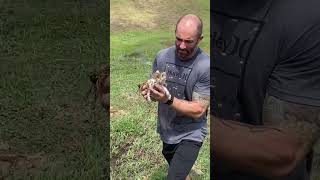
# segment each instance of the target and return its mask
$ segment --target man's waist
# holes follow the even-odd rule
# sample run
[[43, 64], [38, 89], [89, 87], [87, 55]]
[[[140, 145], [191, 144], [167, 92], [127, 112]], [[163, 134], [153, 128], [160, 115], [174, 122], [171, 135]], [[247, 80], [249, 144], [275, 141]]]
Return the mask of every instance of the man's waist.
[[192, 124], [206, 123], [207, 119], [206, 116], [203, 116], [198, 119], [190, 118], [192, 117], [182, 116], [174, 116], [176, 117], [172, 118], [171, 122], [173, 123], [171, 124], [185, 124], [188, 125], [186, 124], [194, 125]]

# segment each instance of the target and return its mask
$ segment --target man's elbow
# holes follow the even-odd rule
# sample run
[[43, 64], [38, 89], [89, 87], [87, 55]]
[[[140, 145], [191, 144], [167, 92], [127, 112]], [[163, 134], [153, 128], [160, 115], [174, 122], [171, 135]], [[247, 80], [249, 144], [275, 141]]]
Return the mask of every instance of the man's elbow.
[[202, 107], [196, 107], [198, 108], [194, 108], [194, 110], [192, 114], [192, 118], [197, 119], [201, 118], [206, 112], [206, 109]]

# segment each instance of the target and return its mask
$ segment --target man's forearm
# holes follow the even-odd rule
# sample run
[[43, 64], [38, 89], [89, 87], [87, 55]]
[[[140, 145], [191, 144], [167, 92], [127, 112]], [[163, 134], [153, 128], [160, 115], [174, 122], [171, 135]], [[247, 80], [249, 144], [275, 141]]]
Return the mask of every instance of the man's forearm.
[[191, 117], [195, 119], [197, 119], [201, 117], [206, 111], [206, 106], [197, 101], [187, 101], [176, 98], [174, 98], [173, 102], [171, 105], [172, 108], [179, 113], [180, 113], [186, 116]]
[[211, 144], [211, 150], [213, 159], [221, 160], [227, 164], [232, 164], [232, 168], [249, 173], [262, 175], [274, 179], [274, 178], [284, 176], [291, 171], [299, 160], [299, 158], [302, 159], [304, 153], [302, 149], [303, 145], [294, 137], [277, 129], [266, 127], [249, 126], [247, 125], [232, 121], [223, 121], [212, 116], [211, 135], [212, 139]]
[[[192, 101], [188, 101], [180, 99], [173, 97], [173, 102], [170, 106], [176, 111], [180, 114], [182, 114], [186, 116], [191, 117], [195, 119], [199, 119], [206, 111], [209, 105], [210, 100], [210, 96], [208, 95], [203, 95], [193, 91], [192, 96]], [[151, 90], [150, 88], [151, 93], [151, 97], [160, 102], [163, 103], [167, 102], [170, 96], [171, 96], [169, 91], [165, 87], [157, 85], [155, 85]]]

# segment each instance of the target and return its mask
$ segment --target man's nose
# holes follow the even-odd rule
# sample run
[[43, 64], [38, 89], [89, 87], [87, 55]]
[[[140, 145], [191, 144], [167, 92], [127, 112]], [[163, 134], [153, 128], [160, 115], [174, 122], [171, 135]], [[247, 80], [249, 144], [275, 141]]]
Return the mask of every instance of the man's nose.
[[179, 49], [185, 49], [186, 47], [186, 45], [184, 41], [181, 42], [179, 47], [181, 48]]

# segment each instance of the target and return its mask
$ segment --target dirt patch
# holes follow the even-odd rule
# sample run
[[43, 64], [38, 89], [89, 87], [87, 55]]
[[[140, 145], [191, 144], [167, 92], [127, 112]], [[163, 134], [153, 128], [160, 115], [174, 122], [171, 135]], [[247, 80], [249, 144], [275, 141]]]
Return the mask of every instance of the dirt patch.
[[113, 5], [111, 9], [111, 17], [110, 21], [111, 27], [111, 31], [117, 31], [124, 30], [128, 28], [139, 29], [146, 29], [146, 30], [150, 29], [155, 28], [156, 24], [154, 21], [155, 17], [155, 14], [149, 11], [142, 9], [141, 9], [134, 4], [134, 3], [129, 1], [128, 3], [124, 4], [117, 5]]
[[122, 145], [117, 149], [119, 149], [117, 153], [112, 154], [111, 158], [111, 162], [110, 163], [111, 169], [118, 167], [119, 167], [122, 162], [120, 160], [123, 155], [129, 150], [133, 143], [133, 141], [128, 141], [128, 142]]
[[114, 108], [115, 107], [110, 106], [110, 116], [111, 118], [117, 116], [121, 116], [129, 114], [123, 110]]
[[[178, 18], [180, 16], [186, 12], [191, 13], [188, 7], [189, 6], [196, 4], [191, 1], [184, 1], [180, 0], [174, 1], [166, 1], [150, 0], [146, 1], [140, 0], [130, 0], [126, 1], [121, 1], [119, 2], [115, 1], [111, 1], [110, 8], [111, 9], [110, 16], [111, 14], [110, 22], [111, 28], [111, 32], [126, 31], [129, 29], [132, 30], [148, 30], [160, 28], [167, 28], [169, 27], [173, 29]], [[183, 5], [185, 9], [178, 8]], [[198, 9], [193, 7], [191, 8]]]

